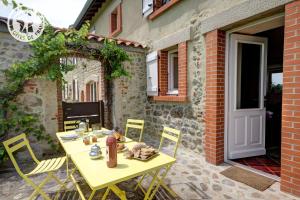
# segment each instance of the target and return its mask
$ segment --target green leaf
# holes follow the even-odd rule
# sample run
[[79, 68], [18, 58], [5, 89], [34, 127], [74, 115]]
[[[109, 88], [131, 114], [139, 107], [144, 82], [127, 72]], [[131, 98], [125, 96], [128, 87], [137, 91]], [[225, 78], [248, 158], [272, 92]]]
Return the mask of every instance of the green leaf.
[[3, 4], [7, 6], [8, 4], [8, 0], [2, 0]]

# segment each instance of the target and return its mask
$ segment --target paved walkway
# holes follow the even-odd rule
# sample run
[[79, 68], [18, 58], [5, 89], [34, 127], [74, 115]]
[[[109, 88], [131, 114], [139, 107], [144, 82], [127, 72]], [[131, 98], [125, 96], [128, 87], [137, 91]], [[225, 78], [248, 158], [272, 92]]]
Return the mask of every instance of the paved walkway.
[[[216, 166], [206, 163], [203, 156], [182, 148], [180, 148], [178, 152], [178, 158], [177, 162], [169, 173], [165, 181], [179, 196], [179, 199], [195, 200], [202, 199], [231, 199], [242, 200], [255, 199], [278, 200], [300, 199], [281, 192], [279, 191], [280, 184], [277, 182], [273, 184], [270, 188], [263, 192], [258, 191], [241, 183], [231, 180], [218, 173], [231, 166], [226, 164], [220, 166]], [[8, 172], [10, 173], [0, 174], [0, 200], [19, 200], [27, 199], [32, 191], [18, 175], [14, 172]], [[143, 198], [141, 191], [134, 191], [135, 180], [130, 180], [119, 185], [121, 188], [127, 191], [127, 199], [138, 200]], [[71, 191], [61, 192], [60, 199], [80, 199], [71, 182], [68, 184]], [[167, 194], [163, 189], [160, 189], [156, 196], [156, 199], [174, 199]], [[46, 191], [51, 194], [54, 194], [57, 189], [57, 187], [54, 182], [46, 186]], [[87, 196], [90, 194], [90, 190], [83, 180], [79, 182], [82, 185]], [[64, 178], [66, 175], [64, 168], [58, 172], [58, 176]], [[98, 199], [103, 195], [104, 190], [98, 192], [94, 199]], [[34, 180], [39, 181], [43, 179], [43, 176], [37, 176]], [[108, 199], [117, 199], [112, 193]]]

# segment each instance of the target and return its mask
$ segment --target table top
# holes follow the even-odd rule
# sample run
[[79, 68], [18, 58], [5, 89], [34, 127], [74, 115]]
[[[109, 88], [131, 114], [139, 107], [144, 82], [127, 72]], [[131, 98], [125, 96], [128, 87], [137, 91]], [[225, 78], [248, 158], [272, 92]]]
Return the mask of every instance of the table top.
[[[78, 152], [80, 153], [71, 154], [71, 158], [73, 162], [92, 190], [96, 190], [107, 187], [107, 186], [121, 182], [129, 179], [163, 167], [175, 163], [176, 159], [172, 157], [160, 152], [158, 156], [155, 157], [148, 161], [141, 161], [133, 159], [126, 159], [122, 153], [118, 153], [117, 157], [118, 159], [118, 163], [117, 167], [113, 168], [107, 168], [106, 162], [105, 155], [102, 158], [95, 160], [90, 159], [88, 152]], [[136, 142], [130, 142], [125, 144], [130, 150]]]
[[[91, 146], [95, 144], [91, 142], [89, 145], [85, 145], [83, 142], [83, 138], [81, 137], [75, 140], [63, 140], [62, 141], [61, 136], [73, 133], [75, 133], [75, 131], [68, 131], [64, 132], [60, 132], [56, 133], [56, 135], [59, 141], [67, 155], [70, 155], [75, 153], [84, 152], [90, 151], [91, 147]], [[102, 148], [105, 148], [106, 146], [106, 140], [107, 136], [103, 136], [105, 137], [98, 138], [96, 144], [98, 145]], [[126, 142], [124, 142], [125, 144], [129, 142], [132, 142], [132, 140], [128, 138], [126, 138]], [[92, 132], [90, 132], [85, 135], [92, 135]], [[102, 128], [102, 130], [106, 130], [108, 129]]]

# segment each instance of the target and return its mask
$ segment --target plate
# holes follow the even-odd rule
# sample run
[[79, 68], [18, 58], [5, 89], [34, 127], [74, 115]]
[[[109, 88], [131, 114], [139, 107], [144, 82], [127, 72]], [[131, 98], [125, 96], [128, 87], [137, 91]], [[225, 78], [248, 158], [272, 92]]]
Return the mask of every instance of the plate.
[[140, 158], [137, 158], [133, 157], [133, 159], [141, 161], [148, 161], [159, 155], [159, 153], [156, 153], [146, 159], [144, 160]]
[[73, 140], [78, 138], [79, 137], [78, 134], [75, 133], [69, 134], [61, 136], [60, 135], [61, 139], [66, 140]]

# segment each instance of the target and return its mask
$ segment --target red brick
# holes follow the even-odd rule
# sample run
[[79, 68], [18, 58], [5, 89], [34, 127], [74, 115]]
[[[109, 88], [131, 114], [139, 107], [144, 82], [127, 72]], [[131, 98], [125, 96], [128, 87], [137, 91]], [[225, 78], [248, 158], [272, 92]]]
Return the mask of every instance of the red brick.
[[300, 61], [299, 56], [300, 52], [300, 48], [298, 48], [300, 37], [300, 1], [298, 0], [286, 5], [285, 10], [286, 15], [285, 20], [284, 58], [283, 71], [283, 94], [282, 98], [283, 102], [282, 111], [282, 131], [281, 162], [281, 190], [292, 194], [298, 196], [300, 195], [300, 148], [300, 83], [299, 85], [300, 77]]
[[205, 154], [207, 162], [215, 164], [220, 164], [224, 162], [224, 102], [225, 64], [225, 32], [218, 30], [216, 30], [209, 33], [205, 36], [206, 44], [206, 93], [205, 116], [206, 127], [205, 132]]

